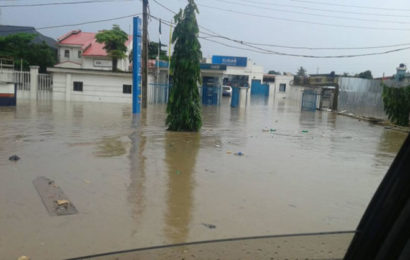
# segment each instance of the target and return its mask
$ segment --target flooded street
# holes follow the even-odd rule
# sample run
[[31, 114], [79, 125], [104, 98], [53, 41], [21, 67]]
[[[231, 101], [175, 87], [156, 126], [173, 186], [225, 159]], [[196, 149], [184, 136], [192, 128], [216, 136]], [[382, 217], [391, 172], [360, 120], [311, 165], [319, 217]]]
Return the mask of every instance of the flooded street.
[[[329, 112], [300, 112], [300, 107], [283, 99], [269, 104], [254, 99], [246, 109], [231, 108], [226, 97], [219, 107], [203, 107], [203, 126], [200, 133], [183, 133], [167, 132], [165, 128], [165, 105], [150, 105], [147, 113], [133, 118], [130, 104], [68, 103], [43, 100], [38, 102], [22, 101], [14, 108], [0, 108], [0, 256], [5, 259], [14, 259], [24, 254], [35, 259], [58, 259], [128, 249], [184, 242], [238, 237], [313, 232], [354, 230], [375, 191], [403, 142], [407, 134]], [[32, 182], [38, 176], [45, 176], [59, 185], [78, 210], [78, 214], [67, 216], [49, 216]], [[22, 158], [15, 162], [7, 160], [13, 153]]]

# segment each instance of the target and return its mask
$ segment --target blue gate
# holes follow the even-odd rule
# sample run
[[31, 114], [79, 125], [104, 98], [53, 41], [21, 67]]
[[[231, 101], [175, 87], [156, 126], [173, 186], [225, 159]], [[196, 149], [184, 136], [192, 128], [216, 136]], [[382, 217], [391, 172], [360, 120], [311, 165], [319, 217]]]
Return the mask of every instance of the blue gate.
[[317, 95], [313, 90], [304, 90], [302, 97], [302, 105], [301, 109], [303, 110], [310, 111], [316, 111], [316, 107]]
[[220, 93], [221, 87], [220, 89], [218, 78], [216, 77], [203, 77], [202, 96], [202, 104], [205, 105], [215, 105], [219, 104], [219, 99]]
[[267, 84], [263, 84], [262, 85], [261, 80], [252, 80], [251, 89], [251, 95], [258, 95], [265, 96], [269, 96], [269, 85]]

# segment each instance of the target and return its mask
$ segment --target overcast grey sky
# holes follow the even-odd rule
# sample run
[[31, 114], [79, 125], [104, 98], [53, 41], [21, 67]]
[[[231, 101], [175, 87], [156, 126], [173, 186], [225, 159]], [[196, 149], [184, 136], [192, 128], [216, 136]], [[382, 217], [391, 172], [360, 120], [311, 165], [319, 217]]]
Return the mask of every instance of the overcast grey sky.
[[[292, 46], [321, 47], [360, 47], [388, 45], [406, 43], [410, 43], [410, 0], [341, 0], [337, 1], [323, 0], [196, 0], [200, 13], [198, 17], [199, 24], [217, 33], [231, 38], [250, 42]], [[263, 54], [226, 47], [201, 39], [203, 56], [220, 55], [246, 56], [252, 59], [256, 64], [264, 66], [265, 71], [272, 70], [295, 73], [299, 66], [305, 67], [309, 73], [328, 73], [333, 70], [337, 73], [357, 73], [368, 69], [372, 71], [374, 76], [392, 75], [400, 62], [410, 64], [410, 50], [375, 56], [348, 58], [315, 59]], [[1, 7], [0, 24], [41, 27], [84, 22], [124, 16], [142, 12], [142, 4], [140, 0], [117, 1], [85, 4], [11, 8]], [[109, 29], [114, 23], [119, 24], [124, 31], [129, 32], [131, 28], [132, 17], [119, 20], [79, 26], [40, 30], [45, 35], [56, 38], [73, 29], [94, 32], [103, 29]], [[306, 50], [259, 46], [270, 50], [294, 54], [319, 55], [338, 55], [380, 52], [404, 47], [394, 47], [379, 49], [349, 50]], [[172, 20], [173, 14], [156, 4], [153, 0], [149, 0], [151, 14], [168, 21]], [[0, 5], [60, 2], [73, 2], [82, 0], [1, 0]], [[174, 11], [186, 6], [187, 0], [156, 0]], [[158, 41], [158, 22], [151, 18], [149, 26], [149, 38]], [[162, 42], [168, 43], [169, 27], [162, 25]], [[234, 43], [219, 39], [213, 39], [230, 45], [241, 46]]]

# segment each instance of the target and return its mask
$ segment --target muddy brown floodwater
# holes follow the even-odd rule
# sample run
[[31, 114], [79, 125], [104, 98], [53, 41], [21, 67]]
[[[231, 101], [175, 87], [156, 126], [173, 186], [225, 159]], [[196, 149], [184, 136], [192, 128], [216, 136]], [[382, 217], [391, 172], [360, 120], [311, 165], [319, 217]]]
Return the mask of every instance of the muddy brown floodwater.
[[[355, 229], [370, 199], [404, 140], [407, 134], [328, 112], [301, 112], [298, 106], [284, 100], [278, 100], [272, 104], [253, 102], [245, 109], [233, 109], [229, 107], [229, 99], [224, 99], [220, 107], [203, 107], [203, 127], [200, 133], [175, 133], [165, 131], [165, 105], [151, 105], [147, 113], [133, 119], [130, 105], [114, 104], [52, 102], [45, 100], [37, 102], [21, 101], [16, 108], [0, 108], [0, 259], [13, 259], [25, 254], [33, 259], [58, 259], [128, 249], [194, 241], [266, 235], [351, 230]], [[78, 214], [66, 216], [50, 216], [31, 182], [39, 176], [47, 177], [59, 185], [78, 210]], [[15, 153], [22, 158], [16, 163], [7, 159]]]

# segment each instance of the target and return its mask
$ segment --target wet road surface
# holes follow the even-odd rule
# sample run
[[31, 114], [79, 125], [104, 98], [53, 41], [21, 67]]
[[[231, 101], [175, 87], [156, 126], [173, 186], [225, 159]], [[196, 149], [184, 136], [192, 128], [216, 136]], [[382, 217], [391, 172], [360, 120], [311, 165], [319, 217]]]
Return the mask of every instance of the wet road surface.
[[[5, 259], [13, 259], [25, 254], [35, 259], [59, 259], [119, 250], [185, 242], [249, 236], [347, 230], [355, 229], [368, 203], [406, 136], [404, 133], [327, 112], [301, 112], [298, 106], [282, 99], [270, 104], [254, 101], [245, 109], [231, 109], [226, 98], [220, 107], [203, 107], [203, 127], [200, 133], [175, 133], [165, 131], [165, 105], [149, 105], [148, 112], [133, 119], [130, 105], [114, 104], [52, 102], [45, 100], [39, 102], [21, 101], [16, 108], [0, 108], [0, 256]], [[49, 216], [31, 181], [40, 176], [44, 176], [56, 181], [80, 213], [70, 216]], [[14, 153], [22, 159], [15, 162], [7, 160]]]

